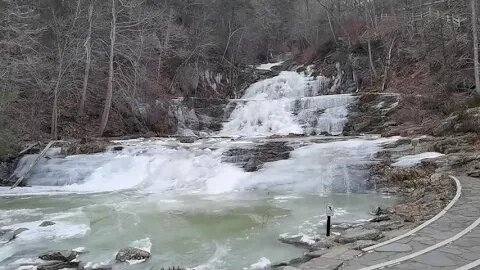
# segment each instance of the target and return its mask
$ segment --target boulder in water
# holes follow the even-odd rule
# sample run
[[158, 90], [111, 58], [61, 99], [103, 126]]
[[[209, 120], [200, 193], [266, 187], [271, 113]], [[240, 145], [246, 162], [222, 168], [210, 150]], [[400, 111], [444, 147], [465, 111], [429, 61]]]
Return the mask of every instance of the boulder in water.
[[15, 238], [15, 232], [12, 230], [8, 229], [6, 230], [0, 230], [0, 245], [3, 244], [5, 244], [9, 242]]
[[74, 251], [70, 250], [63, 250], [61, 251], [50, 251], [43, 254], [38, 257], [41, 259], [47, 261], [56, 261], [69, 262], [75, 259], [76, 258], [78, 253]]
[[14, 231], [14, 236], [15, 238], [21, 233], [25, 231], [27, 231], [30, 229], [26, 228], [19, 228]]
[[177, 140], [181, 143], [186, 143], [191, 144], [189, 143], [194, 143], [196, 139], [195, 137], [181, 137]]
[[120, 262], [135, 261], [143, 261], [149, 259], [151, 255], [150, 253], [144, 250], [136, 248], [131, 247], [127, 247], [127, 248], [122, 249], [117, 253], [116, 257], [116, 261]]
[[46, 227], [55, 225], [57, 223], [50, 221], [44, 221], [38, 226], [41, 227]]

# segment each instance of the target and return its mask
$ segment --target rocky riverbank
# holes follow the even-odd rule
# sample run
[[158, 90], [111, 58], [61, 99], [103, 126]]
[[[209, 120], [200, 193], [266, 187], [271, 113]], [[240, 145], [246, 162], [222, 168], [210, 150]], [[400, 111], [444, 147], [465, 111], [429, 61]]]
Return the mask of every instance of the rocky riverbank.
[[[462, 175], [466, 174], [473, 177], [479, 177], [480, 161], [480, 152], [478, 147], [478, 134], [472, 133], [468, 134], [446, 137], [434, 137], [424, 136], [416, 138], [404, 138], [385, 146], [385, 150], [379, 153], [377, 157], [379, 161], [371, 170], [369, 181], [370, 188], [387, 195], [393, 194], [402, 198], [398, 204], [390, 208], [379, 207], [372, 212], [372, 217], [367, 223], [357, 224], [334, 224], [332, 237], [319, 239], [311, 239], [307, 237], [289, 236], [281, 236], [280, 241], [290, 244], [302, 246], [308, 250], [303, 257], [286, 262], [281, 262], [274, 265], [274, 269], [292, 270], [297, 269], [316, 269], [320, 266], [324, 269], [338, 269], [344, 262], [362, 254], [362, 249], [396, 236], [410, 230], [439, 213], [450, 201], [454, 197], [456, 190], [455, 183], [448, 175]], [[428, 151], [437, 151], [437, 157], [423, 160], [413, 158], [426, 153], [433, 154]]]

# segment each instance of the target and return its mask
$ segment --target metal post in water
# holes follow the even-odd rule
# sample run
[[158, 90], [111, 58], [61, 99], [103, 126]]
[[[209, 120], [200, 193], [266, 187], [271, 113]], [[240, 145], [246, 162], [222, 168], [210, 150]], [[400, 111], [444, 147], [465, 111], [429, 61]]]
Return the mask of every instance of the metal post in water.
[[334, 209], [332, 204], [328, 204], [326, 208], [327, 223], [326, 228], [326, 235], [328, 238], [331, 234], [331, 218], [334, 214]]
[[327, 224], [326, 235], [328, 238], [331, 234], [331, 217], [329, 216], [327, 216]]

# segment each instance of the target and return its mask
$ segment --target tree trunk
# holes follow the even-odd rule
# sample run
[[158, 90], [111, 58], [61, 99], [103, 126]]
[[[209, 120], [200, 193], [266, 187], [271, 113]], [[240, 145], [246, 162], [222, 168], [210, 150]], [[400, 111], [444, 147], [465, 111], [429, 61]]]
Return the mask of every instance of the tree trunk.
[[[54, 100], [52, 112], [51, 121], [51, 138], [54, 140], [56, 140], [58, 136], [58, 94], [60, 82], [60, 76], [59, 74], [54, 90]], [[61, 73], [61, 71], [58, 72]]]
[[110, 48], [109, 69], [109, 73], [107, 89], [106, 97], [105, 101], [104, 110], [102, 116], [100, 128], [99, 132], [102, 136], [105, 131], [108, 121], [111, 107], [112, 103], [113, 91], [114, 67], [114, 54], [116, 35], [116, 0], [112, 0], [112, 14], [111, 31], [110, 35], [111, 43]]
[[171, 26], [173, 22], [174, 12], [173, 14], [173, 9], [171, 9], [169, 14], [169, 18], [164, 40], [163, 45], [159, 44], [161, 48], [160, 49], [158, 60], [157, 75], [157, 83], [161, 82], [160, 81], [160, 77], [163, 63], [163, 58], [165, 51], [168, 47], [170, 42], [171, 28]]
[[384, 77], [382, 85], [382, 91], [385, 91], [387, 87], [388, 78], [390, 65], [391, 65], [392, 52], [395, 44], [395, 39], [394, 37], [390, 46], [389, 50], [385, 67]]
[[378, 77], [377, 76], [377, 72], [375, 68], [373, 60], [373, 56], [371, 42], [370, 38], [368, 38], [367, 42], [368, 46], [369, 60], [370, 67], [374, 78]]
[[51, 118], [51, 139], [56, 140], [58, 136], [58, 109], [59, 89], [63, 74], [64, 56], [64, 52], [61, 48], [60, 44], [57, 44], [58, 48], [58, 70], [57, 77], [54, 89], [54, 99]]
[[479, 53], [479, 49], [478, 28], [478, 21], [477, 12], [476, 1], [478, 0], [471, 0], [472, 16], [472, 30], [473, 34], [474, 50], [474, 72], [475, 74], [476, 92], [479, 96], [480, 94], [480, 72]]
[[82, 90], [80, 103], [79, 108], [79, 115], [83, 115], [85, 110], [85, 106], [87, 91], [88, 84], [90, 71], [91, 61], [91, 49], [92, 51], [91, 42], [92, 29], [93, 19], [92, 21], [93, 13], [93, 4], [94, 4], [93, 0], [92, 0], [89, 7], [88, 13], [88, 17], [89, 27], [87, 32], [87, 36], [85, 44], [84, 43], [86, 54], [86, 62], [84, 75], [83, 86]]

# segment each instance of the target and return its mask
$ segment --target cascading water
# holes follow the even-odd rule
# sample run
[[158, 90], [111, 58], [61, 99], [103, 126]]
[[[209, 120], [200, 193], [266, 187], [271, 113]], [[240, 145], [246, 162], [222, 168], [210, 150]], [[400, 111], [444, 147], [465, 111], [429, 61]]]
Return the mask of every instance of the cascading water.
[[[53, 154], [50, 158], [41, 160], [28, 179], [28, 186], [15, 189], [0, 188], [0, 228], [5, 230], [23, 228], [30, 229], [18, 235], [15, 240], [0, 247], [0, 269], [15, 269], [30, 262], [24, 258], [36, 258], [39, 252], [54, 249], [68, 249], [84, 246], [89, 252], [81, 256], [80, 260], [99, 263], [111, 261], [115, 251], [139, 240], [152, 244], [152, 258], [147, 264], [158, 267], [176, 265], [206, 270], [243, 269], [265, 257], [275, 262], [301, 255], [304, 250], [279, 243], [276, 239], [280, 233], [291, 232], [315, 235], [323, 225], [322, 210], [327, 202], [334, 202], [337, 208], [336, 222], [352, 222], [367, 218], [370, 209], [380, 204], [391, 204], [393, 200], [374, 194], [363, 194], [369, 165], [381, 146], [381, 140], [331, 138], [324, 142], [320, 137], [304, 137], [295, 139], [280, 139], [294, 148], [287, 159], [265, 163], [258, 172], [246, 172], [238, 164], [225, 162], [224, 153], [234, 150], [268, 156], [273, 154], [267, 147], [266, 153], [255, 152], [259, 145], [274, 139], [244, 138], [240, 140], [221, 138], [206, 138], [191, 144], [180, 143], [174, 139], [137, 140], [118, 142], [124, 148], [120, 151], [110, 150], [104, 153], [63, 157]], [[326, 78], [314, 78], [292, 72], [283, 72], [278, 76], [252, 85], [241, 100], [232, 101], [236, 107], [218, 135], [252, 137], [295, 134], [341, 134], [348, 112], [347, 108], [356, 99], [349, 95], [321, 95], [326, 92]], [[17, 169], [19, 175], [36, 156], [23, 157]], [[38, 227], [43, 220], [55, 221], [54, 226]], [[143, 264], [138, 269], [148, 268]]]
[[350, 95], [336, 95], [324, 96], [329, 79], [321, 76], [315, 78], [295, 72], [282, 72], [278, 76], [254, 84], [246, 90], [245, 94], [241, 101], [232, 101], [238, 104], [220, 134], [230, 136], [242, 136], [246, 137], [297, 134], [318, 134], [327, 133], [333, 135], [340, 135], [347, 121], [348, 107], [356, 98]]

